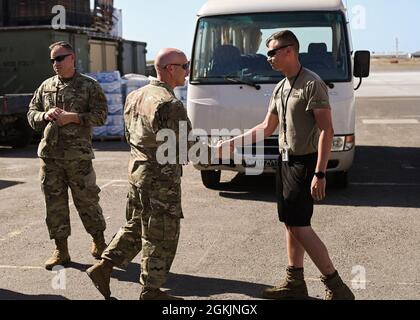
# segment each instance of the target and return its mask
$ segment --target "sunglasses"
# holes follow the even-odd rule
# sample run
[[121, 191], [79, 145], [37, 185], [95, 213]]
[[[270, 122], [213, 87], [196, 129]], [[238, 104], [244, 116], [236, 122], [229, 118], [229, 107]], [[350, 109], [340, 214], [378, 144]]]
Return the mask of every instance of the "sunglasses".
[[65, 55], [58, 56], [54, 58], [51, 58], [50, 60], [51, 64], [54, 64], [56, 62], [61, 62], [67, 57], [73, 54], [67, 54]]
[[292, 44], [288, 44], [288, 45], [281, 46], [277, 48], [270, 50], [267, 52], [267, 56], [271, 58], [275, 56], [278, 50], [280, 50], [286, 48], [290, 46], [292, 46]]
[[190, 67], [190, 62], [188, 62], [184, 64], [169, 64], [165, 66], [165, 68], [170, 65], [179, 66], [183, 68], [181, 69], [188, 70]]

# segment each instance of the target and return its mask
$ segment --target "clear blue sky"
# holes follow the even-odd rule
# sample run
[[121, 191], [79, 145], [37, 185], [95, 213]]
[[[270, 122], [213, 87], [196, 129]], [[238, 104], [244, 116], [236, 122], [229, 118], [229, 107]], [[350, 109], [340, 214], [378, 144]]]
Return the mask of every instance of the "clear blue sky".
[[[125, 39], [147, 42], [147, 59], [152, 60], [161, 47], [176, 47], [186, 52], [189, 57], [191, 50], [191, 46], [195, 29], [196, 13], [207, 0], [114, 0], [114, 6], [123, 10], [123, 35]], [[420, 50], [419, 22], [420, 18], [420, 0], [401, 0], [397, 1], [379, 0], [343, 0], [347, 5], [352, 28], [353, 41], [354, 49], [364, 49], [377, 52], [395, 52], [395, 45], [397, 36], [399, 41], [399, 51], [410, 53]], [[365, 14], [365, 19], [363, 19], [363, 10]]]

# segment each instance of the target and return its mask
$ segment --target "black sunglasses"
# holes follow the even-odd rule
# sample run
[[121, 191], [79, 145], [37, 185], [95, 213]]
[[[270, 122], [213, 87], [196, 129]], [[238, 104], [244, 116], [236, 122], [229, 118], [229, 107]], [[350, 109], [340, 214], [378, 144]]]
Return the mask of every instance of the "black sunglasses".
[[184, 70], [188, 70], [190, 67], [190, 62], [188, 62], [184, 64], [167, 64], [165, 67], [165, 68], [170, 65], [181, 66]]
[[58, 56], [54, 58], [51, 58], [50, 60], [51, 64], [54, 64], [56, 62], [61, 62], [67, 57], [73, 54], [67, 54], [65, 55]]
[[290, 46], [292, 46], [292, 44], [288, 44], [288, 45], [281, 46], [277, 48], [270, 50], [267, 52], [267, 56], [270, 57], [270, 58], [275, 56], [278, 50], [280, 50], [286, 48]]

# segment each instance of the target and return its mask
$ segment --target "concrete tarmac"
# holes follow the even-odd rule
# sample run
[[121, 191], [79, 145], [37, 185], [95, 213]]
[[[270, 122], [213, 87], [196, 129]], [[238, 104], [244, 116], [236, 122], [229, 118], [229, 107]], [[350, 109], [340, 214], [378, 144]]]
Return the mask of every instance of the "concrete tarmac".
[[[357, 99], [357, 145], [355, 162], [350, 174], [350, 186], [345, 190], [329, 185], [326, 201], [316, 205], [312, 226], [328, 248], [333, 261], [345, 281], [353, 287], [357, 299], [420, 299], [420, 252], [418, 248], [420, 241], [420, 134], [420, 97], [405, 95], [389, 97], [383, 91], [383, 96], [364, 94]], [[183, 185], [183, 206], [185, 217], [183, 221], [179, 249], [166, 288], [172, 294], [193, 300], [259, 299], [262, 288], [281, 282], [287, 264], [284, 229], [277, 218], [273, 176], [247, 177], [224, 172], [219, 190], [208, 190], [202, 185], [199, 172], [190, 166], [184, 170]], [[53, 243], [49, 240], [45, 222], [45, 209], [38, 176], [39, 161], [36, 157], [36, 145], [20, 150], [0, 148], [0, 299], [94, 299], [102, 298], [83, 271], [95, 262], [89, 253], [90, 237], [84, 230], [73, 204], [71, 208], [72, 234], [69, 240], [70, 251], [73, 262], [68, 268], [57, 272], [48, 272], [42, 266], [53, 250]], [[101, 191], [101, 202], [107, 222], [106, 239], [110, 239], [124, 223], [127, 181], [128, 146], [122, 142], [97, 142], [95, 146], [96, 159], [94, 163]], [[138, 300], [139, 255], [126, 270], [115, 269], [111, 282], [112, 294], [118, 299]], [[307, 256], [305, 264], [310, 296], [316, 299], [323, 298], [324, 289], [319, 279], [320, 274]]]

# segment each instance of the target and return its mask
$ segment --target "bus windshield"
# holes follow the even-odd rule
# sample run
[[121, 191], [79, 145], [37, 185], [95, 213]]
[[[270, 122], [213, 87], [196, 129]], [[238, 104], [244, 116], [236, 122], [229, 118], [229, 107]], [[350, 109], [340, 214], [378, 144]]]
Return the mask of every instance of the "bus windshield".
[[349, 72], [350, 58], [349, 44], [346, 32], [346, 24], [344, 14], [340, 12], [302, 12], [243, 14], [203, 17], [198, 22], [192, 62], [191, 83], [213, 84], [218, 83], [224, 84], [233, 83], [232, 78], [244, 79], [253, 83], [277, 83], [284, 77], [281, 73], [272, 69], [267, 60], [267, 49], [265, 43], [269, 36], [276, 32], [288, 29], [295, 33], [300, 43], [300, 60], [303, 66], [317, 73], [324, 81], [333, 82], [345, 82], [350, 81], [351, 77]]

